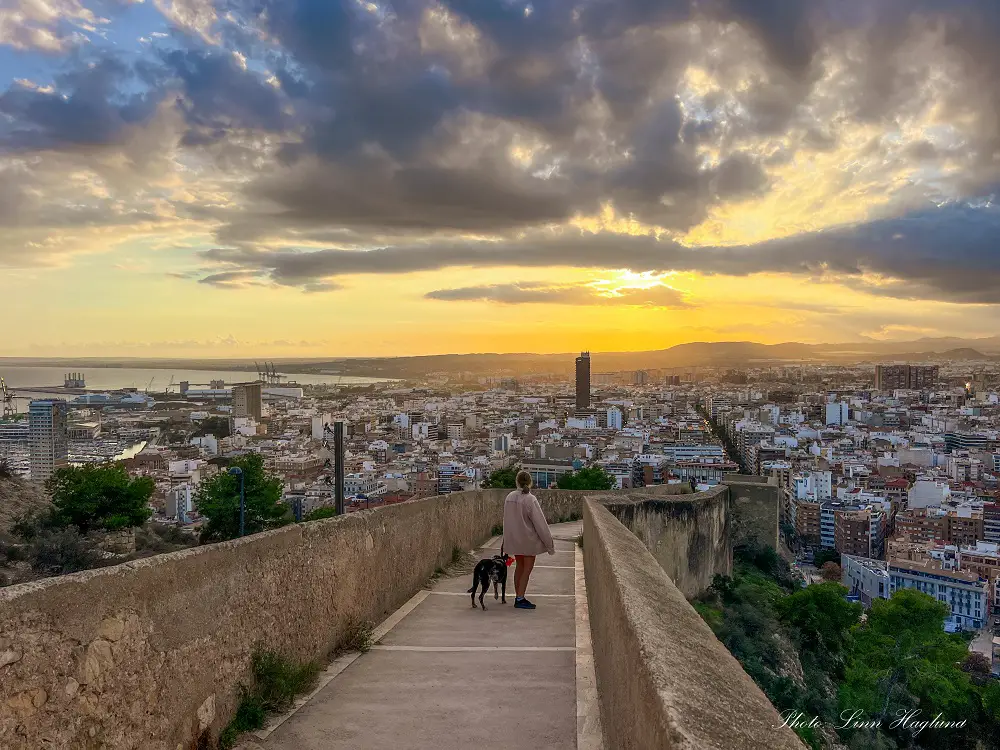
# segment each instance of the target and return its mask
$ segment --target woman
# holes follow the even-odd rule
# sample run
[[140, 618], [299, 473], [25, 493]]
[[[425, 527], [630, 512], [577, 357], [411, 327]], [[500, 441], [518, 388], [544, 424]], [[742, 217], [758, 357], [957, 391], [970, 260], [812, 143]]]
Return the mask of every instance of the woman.
[[515, 597], [514, 607], [521, 609], [535, 609], [536, 605], [525, 599], [526, 590], [536, 556], [544, 551], [551, 555], [555, 553], [554, 544], [548, 525], [536, 497], [530, 492], [532, 484], [531, 476], [525, 471], [519, 471], [515, 481], [517, 488], [506, 497], [504, 508], [503, 543], [504, 551], [514, 556], [516, 561], [515, 580]]

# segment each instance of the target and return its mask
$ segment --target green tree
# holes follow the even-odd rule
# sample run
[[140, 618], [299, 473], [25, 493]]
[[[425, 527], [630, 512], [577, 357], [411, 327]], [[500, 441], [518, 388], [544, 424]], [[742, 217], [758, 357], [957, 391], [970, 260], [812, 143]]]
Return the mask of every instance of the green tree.
[[[243, 473], [245, 492], [245, 530], [248, 535], [291, 523], [290, 509], [280, 503], [282, 484], [281, 479], [265, 470], [263, 459], [259, 454], [247, 454], [233, 460], [230, 467], [239, 467]], [[196, 494], [196, 504], [200, 513], [208, 519], [201, 529], [201, 541], [214, 542], [237, 538], [239, 534], [240, 496], [239, 478], [226, 471], [222, 471], [201, 484]]]
[[500, 468], [493, 472], [482, 482], [482, 489], [490, 489], [501, 488], [514, 489], [516, 485], [515, 479], [520, 467], [514, 467]]
[[108, 463], [58, 469], [45, 484], [53, 500], [51, 525], [58, 527], [76, 526], [82, 534], [95, 530], [112, 531], [140, 526], [150, 518], [152, 511], [148, 504], [154, 490], [154, 481], [148, 477], [131, 477], [121, 463]]
[[841, 559], [841, 555], [834, 550], [828, 549], [820, 549], [814, 553], [814, 566], [821, 569], [826, 562], [836, 562], [839, 566]]
[[777, 604], [777, 610], [782, 623], [794, 630], [800, 651], [809, 651], [827, 674], [838, 676], [842, 673], [844, 659], [851, 642], [850, 631], [860, 620], [863, 610], [861, 604], [848, 602], [845, 598], [848, 589], [836, 582], [827, 582], [809, 586], [786, 597]]
[[600, 467], [594, 466], [584, 468], [572, 473], [562, 475], [556, 485], [558, 489], [575, 490], [609, 490], [618, 486], [614, 478]]
[[[976, 717], [981, 703], [970, 677], [957, 666], [967, 657], [967, 647], [962, 637], [946, 633], [942, 628], [950, 609], [947, 605], [913, 589], [903, 589], [895, 593], [890, 600], [875, 599], [864, 623], [853, 630], [854, 641], [839, 698], [842, 710], [861, 710], [871, 719], [882, 717], [886, 728], [900, 712], [920, 708], [922, 718], [930, 718], [940, 712], [946, 718]], [[920, 744], [925, 747], [965, 747], [961, 731], [950, 730], [946, 733], [922, 735]], [[905, 745], [910, 736], [905, 729], [885, 730]], [[976, 732], [973, 723], [967, 731]]]
[[197, 429], [193, 433], [192, 437], [199, 437], [206, 436], [210, 434], [219, 439], [225, 438], [230, 436], [230, 420], [226, 417], [207, 417], [199, 422]]
[[336, 508], [331, 506], [324, 506], [311, 511], [304, 517], [304, 521], [312, 521], [335, 517], [337, 514]]

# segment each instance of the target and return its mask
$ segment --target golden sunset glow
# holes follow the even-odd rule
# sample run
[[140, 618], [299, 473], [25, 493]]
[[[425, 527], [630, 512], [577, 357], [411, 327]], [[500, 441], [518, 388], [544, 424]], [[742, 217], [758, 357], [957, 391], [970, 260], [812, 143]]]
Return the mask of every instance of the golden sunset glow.
[[329, 16], [311, 22], [342, 29], [319, 44], [290, 6], [218, 8], [211, 0], [164, 2], [90, 21], [86, 2], [59, 0], [76, 33], [32, 12], [0, 27], [0, 43], [14, 52], [0, 61], [9, 82], [0, 98], [0, 295], [19, 320], [5, 329], [0, 355], [343, 356], [479, 351], [649, 350], [692, 340], [846, 341], [991, 334], [996, 327], [998, 211], [992, 199], [1000, 174], [990, 146], [1000, 135], [988, 91], [997, 86], [988, 59], [988, 29], [956, 9], [948, 39], [940, 31], [946, 10], [870, 11], [804, 9], [779, 29], [760, 11], [660, 14], [628, 3], [508, 8], [502, 20], [445, 2], [418, 3], [404, 12], [389, 3], [331, 3]]

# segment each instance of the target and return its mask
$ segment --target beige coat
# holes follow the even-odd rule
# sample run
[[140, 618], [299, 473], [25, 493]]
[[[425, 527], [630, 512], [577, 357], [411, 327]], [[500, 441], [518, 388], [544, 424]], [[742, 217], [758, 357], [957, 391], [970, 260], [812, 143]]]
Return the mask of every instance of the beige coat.
[[536, 497], [532, 494], [515, 490], [506, 497], [504, 506], [503, 547], [506, 554], [536, 556], [546, 551], [550, 554], [554, 554], [554, 543], [546, 520]]

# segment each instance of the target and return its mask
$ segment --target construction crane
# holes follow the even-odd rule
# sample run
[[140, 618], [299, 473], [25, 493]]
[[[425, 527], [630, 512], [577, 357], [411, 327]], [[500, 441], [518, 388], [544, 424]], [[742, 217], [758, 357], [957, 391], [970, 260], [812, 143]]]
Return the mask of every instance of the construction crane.
[[4, 381], [2, 376], [0, 376], [0, 395], [3, 401], [3, 410], [2, 415], [4, 419], [15, 418], [17, 413], [14, 404], [14, 392], [9, 390]]
[[277, 374], [273, 360], [270, 365], [270, 376], [269, 380], [270, 384], [280, 386], [281, 382], [279, 382], [287, 376]]
[[150, 380], [147, 385], [144, 392], [148, 393], [155, 379], [155, 374]]

